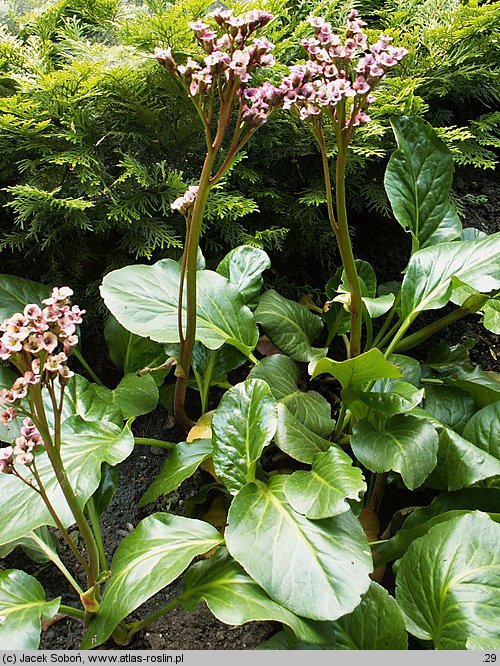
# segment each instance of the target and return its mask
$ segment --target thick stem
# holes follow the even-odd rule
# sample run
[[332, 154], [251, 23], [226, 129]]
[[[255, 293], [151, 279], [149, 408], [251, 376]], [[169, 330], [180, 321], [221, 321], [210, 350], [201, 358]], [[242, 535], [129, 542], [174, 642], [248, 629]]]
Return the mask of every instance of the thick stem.
[[489, 297], [481, 294], [477, 294], [468, 298], [460, 307], [429, 325], [404, 338], [394, 346], [394, 351], [399, 353], [407, 350], [423, 342], [433, 335], [470, 314], [474, 314], [485, 304]]
[[[45, 554], [50, 561], [52, 561], [68, 581], [79, 596], [84, 593], [83, 591], [67, 568], [58, 556], [56, 552], [49, 547], [44, 541], [37, 536], [35, 532], [31, 532], [29, 536]], [[83, 611], [82, 613], [82, 619], [83, 617]]]
[[36, 412], [36, 420], [35, 424], [40, 433], [45, 444], [46, 451], [61, 489], [74, 517], [79, 530], [84, 540], [87, 551], [88, 563], [87, 572], [87, 583], [89, 588], [94, 585], [98, 574], [99, 562], [99, 556], [94, 536], [88, 524], [83, 511], [79, 504], [66, 474], [60, 453], [52, 439], [45, 414], [40, 385], [35, 385], [32, 389], [33, 401]]
[[73, 348], [73, 353], [83, 367], [94, 381], [100, 386], [104, 386], [103, 382], [99, 378], [92, 369], [84, 358], [77, 346]]
[[[185, 286], [186, 300], [186, 325], [181, 346], [179, 364], [174, 399], [174, 415], [180, 426], [188, 431], [194, 422], [186, 415], [185, 404], [186, 394], [196, 331], [196, 276], [198, 248], [204, 214], [210, 190], [210, 179], [217, 152], [216, 150], [210, 150], [206, 156], [199, 183], [199, 187], [193, 208], [190, 223], [190, 231], [188, 237], [188, 243], [184, 250], [186, 257], [186, 282]], [[181, 301], [178, 308], [182, 308]]]
[[345, 190], [345, 172], [347, 153], [347, 146], [340, 143], [336, 166], [336, 187], [337, 221], [338, 227], [337, 242], [348, 284], [350, 295], [350, 315], [351, 319], [350, 342], [350, 352], [349, 357], [353, 358], [359, 355], [361, 350], [362, 306], [361, 291], [350, 238], [347, 217]]
[[127, 637], [127, 644], [131, 640], [136, 633], [142, 629], [147, 627], [153, 622], [172, 610], [179, 604], [180, 599], [181, 598], [177, 597], [154, 613], [145, 619], [141, 621], [136, 622], [126, 625], [128, 630]]
[[34, 462], [32, 467], [32, 471], [39, 488], [36, 488], [19, 475], [17, 476], [24, 482], [35, 490], [42, 498], [56, 526], [59, 530], [64, 540], [77, 559], [87, 574], [88, 570], [88, 565], [64, 526], [61, 521], [50, 500], [46, 492], [36, 467], [36, 463]]
[[319, 145], [322, 159], [322, 163], [325, 186], [327, 203], [327, 209], [329, 221], [335, 236], [338, 242], [338, 231], [339, 231], [334, 212], [333, 201], [332, 187], [330, 175], [330, 169], [326, 142], [321, 122], [313, 123], [313, 133]]
[[74, 608], [73, 607], [62, 604], [60, 604], [58, 612], [64, 615], [68, 615], [79, 619], [83, 621], [84, 617], [84, 612]]
[[397, 312], [400, 303], [401, 297], [401, 291], [399, 291], [391, 308], [387, 315], [385, 320], [381, 328], [378, 332], [372, 344], [373, 347], [377, 347], [379, 344], [383, 344], [383, 340]]
[[175, 448], [176, 444], [171, 442], [150, 438], [134, 437], [134, 442], [135, 444], [151, 446], [159, 447], [160, 448], [171, 449]]
[[86, 508], [87, 513], [90, 520], [98, 551], [101, 570], [106, 571], [108, 568], [107, 559], [104, 546], [100, 524], [99, 514], [96, 507], [95, 502], [92, 496], [87, 503]]

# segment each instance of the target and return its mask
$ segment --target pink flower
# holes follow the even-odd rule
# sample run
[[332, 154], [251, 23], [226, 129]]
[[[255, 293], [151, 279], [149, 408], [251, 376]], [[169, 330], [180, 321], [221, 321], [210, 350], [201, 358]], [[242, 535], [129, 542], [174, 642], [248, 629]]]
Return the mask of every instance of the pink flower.
[[195, 199], [198, 192], [198, 186], [190, 186], [187, 191], [184, 195], [178, 198], [171, 204], [171, 208], [180, 212], [184, 214], [190, 210], [194, 204]]
[[11, 473], [13, 470], [13, 449], [10, 445], [1, 449], [0, 450], [0, 472], [7, 473]]
[[0, 422], [6, 425], [11, 422], [16, 418], [17, 418], [17, 410], [12, 407], [7, 409], [0, 413]]

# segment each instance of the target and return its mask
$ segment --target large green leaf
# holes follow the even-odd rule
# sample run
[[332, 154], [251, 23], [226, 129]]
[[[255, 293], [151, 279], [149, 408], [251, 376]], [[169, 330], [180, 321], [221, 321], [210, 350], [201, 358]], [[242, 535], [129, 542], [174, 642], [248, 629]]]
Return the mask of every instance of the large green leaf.
[[452, 490], [458, 490], [469, 486], [479, 481], [500, 475], [500, 458], [492, 455], [449, 428], [444, 428], [439, 435], [438, 461], [434, 471], [428, 480], [428, 484], [434, 488]]
[[388, 389], [381, 391], [373, 389], [369, 392], [365, 392], [351, 388], [343, 389], [342, 396], [346, 403], [349, 409], [351, 409], [351, 403], [358, 401], [370, 409], [384, 414], [390, 416], [407, 412], [413, 409], [422, 401], [424, 394], [424, 389], [418, 390], [413, 385], [406, 382], [395, 380], [389, 380], [391, 383]]
[[38, 581], [33, 577], [20, 570], [9, 569], [0, 572], [0, 645], [3, 650], [37, 650], [40, 642], [41, 620], [51, 620], [59, 609], [60, 598], [47, 602], [44, 590]]
[[142, 520], [133, 532], [120, 543], [111, 563], [111, 576], [106, 585], [98, 613], [92, 618], [81, 645], [81, 649], [89, 649], [101, 644], [109, 637], [119, 622], [145, 601], [180, 575], [197, 555], [201, 555], [222, 542], [222, 538], [215, 528], [204, 522], [165, 513], [156, 513]]
[[[178, 298], [181, 266], [171, 259], [163, 259], [151, 266], [142, 265], [130, 266], [111, 272], [105, 277], [101, 286], [101, 293], [108, 308], [124, 327], [139, 336], [148, 337], [157, 342], [179, 343], [178, 320]], [[234, 346], [246, 355], [252, 352], [258, 340], [258, 331], [250, 311], [245, 305], [242, 297], [226, 278], [212, 271], [200, 270], [197, 274], [197, 308], [196, 339], [210, 349], [218, 349], [226, 342]], [[184, 308], [183, 315], [185, 320], [186, 312]]]
[[488, 300], [483, 308], [483, 317], [482, 322], [485, 328], [497, 335], [500, 335], [500, 299], [498, 298]]
[[454, 285], [459, 281], [472, 287], [480, 293], [487, 293], [500, 288], [500, 263], [498, 259], [500, 252], [500, 232], [475, 241], [460, 241], [445, 243], [418, 251], [411, 258], [402, 283], [401, 296], [402, 317], [408, 319], [425, 310], [441, 308], [449, 301]]
[[183, 578], [183, 590], [180, 603], [188, 610], [193, 610], [201, 601], [205, 602], [215, 617], [226, 624], [238, 626], [251, 621], [261, 621], [270, 620], [280, 622], [288, 626], [299, 640], [311, 643], [325, 643], [325, 636], [319, 624], [297, 616], [271, 599], [265, 592], [228, 553], [223, 547], [211, 558], [195, 564], [187, 571]]
[[388, 419], [383, 430], [378, 430], [366, 419], [361, 420], [354, 427], [351, 439], [351, 447], [356, 458], [366, 467], [374, 472], [387, 472], [391, 470], [400, 472], [405, 485], [411, 490], [417, 488], [425, 481], [436, 465], [438, 445], [438, 434], [432, 426], [423, 420], [412, 416], [397, 415]]
[[206, 439], [198, 439], [189, 443], [185, 442], [181, 442], [175, 445], [175, 448], [171, 451], [160, 472], [141, 498], [139, 502], [140, 507], [152, 502], [161, 495], [165, 495], [176, 489], [182, 482], [193, 474], [202, 462], [212, 454], [213, 448], [212, 440]]
[[231, 493], [235, 494], [243, 486], [255, 477], [256, 464], [265, 446], [269, 444], [275, 434], [277, 423], [277, 411], [276, 402], [267, 383], [260, 379], [248, 379], [244, 382], [238, 384], [226, 392], [212, 418], [213, 464], [218, 477]]
[[111, 401], [111, 404], [117, 407], [120, 411], [124, 420], [133, 417], [149, 413], [154, 410], [157, 405], [159, 397], [158, 388], [152, 374], [147, 374], [140, 376], [135, 373], [128, 373], [121, 380], [117, 387], [109, 394], [107, 389], [96, 385], [94, 389], [99, 396]]
[[500, 532], [500, 526], [483, 513], [473, 512], [434, 527], [422, 538], [413, 543], [401, 560], [396, 579], [396, 598], [403, 613], [408, 631], [421, 639], [433, 641], [435, 648], [448, 650], [465, 649], [469, 637], [500, 638]]
[[363, 530], [350, 510], [332, 518], [312, 521], [292, 509], [286, 500], [283, 488], [287, 477], [278, 475], [271, 478], [268, 485], [259, 482], [246, 485], [234, 499], [229, 512], [225, 536], [228, 550], [250, 575], [274, 600], [298, 615], [321, 620], [336, 619], [355, 608], [369, 585], [369, 574], [372, 568], [370, 552]]
[[485, 373], [478, 365], [471, 371], [456, 370], [449, 376], [442, 379], [448, 385], [457, 387], [467, 392], [472, 396], [479, 407], [483, 407], [496, 401], [500, 400], [500, 375], [493, 376], [493, 373]]
[[287, 478], [284, 485], [284, 492], [289, 503], [294, 510], [312, 519], [328, 518], [342, 513], [351, 507], [346, 499], [359, 500], [359, 495], [365, 492], [366, 487], [361, 470], [352, 465], [352, 459], [337, 446], [333, 445], [328, 451], [315, 454], [311, 471], [297, 471]]
[[444, 425], [460, 433], [461, 433], [465, 425], [476, 410], [474, 400], [471, 395], [459, 389], [448, 386], [432, 385], [427, 385], [425, 392], [425, 399], [424, 408]]
[[331, 446], [331, 442], [317, 435], [311, 430], [304, 426], [302, 422], [297, 419], [284, 404], [278, 403], [277, 407], [278, 419], [275, 437], [275, 443], [281, 450], [300, 462], [312, 464], [315, 453], [327, 451]]
[[360, 604], [350, 613], [329, 624], [332, 632], [332, 648], [340, 650], [406, 650], [408, 645], [407, 634], [403, 617], [396, 601], [384, 588], [372, 581], [369, 589], [362, 599]]
[[104, 330], [104, 335], [109, 355], [114, 365], [123, 370], [125, 374], [138, 371], [146, 367], [156, 367], [162, 364], [166, 360], [167, 356], [162, 346], [158, 343], [148, 338], [139, 336], [132, 333], [126, 329], [118, 322], [114, 316], [110, 315], [107, 320]]
[[326, 373], [333, 375], [341, 384], [343, 388], [349, 387], [358, 388], [371, 381], [384, 378], [401, 378], [401, 372], [399, 368], [387, 360], [379, 349], [374, 348], [354, 358], [343, 361], [337, 361], [327, 358], [316, 358], [309, 363], [309, 372], [313, 379], [321, 374]]
[[405, 520], [402, 526], [392, 538], [372, 545], [372, 552], [376, 566], [399, 559], [406, 551], [413, 541], [425, 535], [434, 525], [451, 520], [473, 510], [488, 512], [493, 517], [500, 507], [500, 489], [492, 488], [473, 488], [452, 492], [441, 493], [432, 501], [431, 505], [416, 510]]
[[500, 399], [498, 401], [487, 406], [475, 413], [466, 425], [463, 431], [463, 437], [471, 442], [479, 448], [500, 460]]
[[45, 563], [56, 558], [58, 559], [57, 550], [59, 543], [47, 526], [43, 526], [16, 540], [0, 546], [0, 558], [3, 559], [13, 551], [17, 547], [21, 547], [32, 560], [39, 563]]
[[[103, 422], [87, 422], [77, 415], [68, 419], [63, 425], [63, 432], [61, 454], [66, 473], [79, 503], [82, 508], [99, 485], [101, 473], [101, 463], [105, 462], [115, 465], [125, 459], [133, 451], [133, 437], [128, 425], [122, 429], [114, 424]], [[7, 543], [18, 539], [41, 525], [54, 525], [54, 521], [40, 496], [13, 475], [0, 474], [0, 496], [2, 500], [2, 511], [0, 517], [0, 543]], [[75, 521], [66, 502], [46, 453], [42, 451], [36, 456], [37, 468], [48, 496], [62, 523], [67, 527]], [[32, 478], [29, 468], [17, 464], [16, 469], [24, 478]]]
[[[112, 391], [103, 386], [91, 383], [82, 376], [74, 374], [65, 390], [62, 414], [62, 422], [73, 416], [80, 416], [84, 421], [111, 422], [121, 427], [124, 419], [121, 411], [118, 406], [114, 403]], [[53, 413], [52, 406], [48, 392], [44, 390], [44, 404], [50, 427], [53, 428]]]
[[32, 303], [41, 304], [42, 300], [49, 297], [51, 291], [50, 287], [28, 279], [16, 276], [4, 274], [0, 274], [0, 322], [18, 312], [22, 312], [26, 304]]
[[262, 295], [255, 313], [255, 321], [262, 325], [264, 332], [276, 347], [295, 361], [307, 362], [316, 356], [325, 354], [327, 350], [312, 347], [313, 342], [317, 339], [323, 329], [323, 323], [320, 317], [311, 313], [305, 306], [285, 298], [273, 290], [269, 290]]
[[438, 137], [434, 129], [420, 118], [399, 117], [391, 120], [398, 147], [389, 160], [384, 179], [385, 188], [395, 216], [400, 225], [406, 230], [411, 232], [413, 239], [413, 247], [417, 249], [460, 238], [462, 229], [456, 210], [448, 198], [453, 178], [453, 158], [445, 143]]
[[316, 391], [302, 391], [298, 386], [300, 371], [296, 363], [288, 357], [280, 354], [274, 354], [264, 358], [252, 368], [249, 374], [249, 378], [259, 378], [267, 382], [275, 399], [285, 405], [296, 418], [307, 428], [322, 437], [328, 436], [336, 425], [331, 416], [331, 407], [327, 400]]
[[252, 310], [256, 308], [258, 304], [259, 295], [264, 283], [262, 276], [263, 271], [270, 267], [271, 263], [269, 257], [262, 249], [247, 245], [243, 245], [231, 250], [220, 263], [217, 268], [217, 272], [225, 277], [241, 294], [246, 305]]

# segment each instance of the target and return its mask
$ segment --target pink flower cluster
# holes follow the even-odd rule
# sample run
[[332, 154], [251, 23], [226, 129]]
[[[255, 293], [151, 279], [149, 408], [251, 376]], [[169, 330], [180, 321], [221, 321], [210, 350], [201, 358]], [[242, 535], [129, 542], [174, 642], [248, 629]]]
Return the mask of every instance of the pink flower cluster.
[[267, 83], [259, 95], [245, 96], [244, 92], [254, 70], [258, 67], [274, 65], [275, 59], [271, 52], [275, 46], [265, 38], [256, 38], [248, 42], [257, 30], [267, 24], [274, 17], [269, 12], [255, 10], [249, 12], [244, 16], [234, 16], [232, 10], [216, 10], [210, 15], [215, 23], [215, 30], [202, 21], [191, 22], [189, 25], [206, 55], [202, 65], [189, 56], [185, 65], [177, 64], [170, 49], [155, 49], [155, 55], [158, 61], [181, 80], [191, 96], [202, 104], [207, 100], [215, 82], [226, 81], [229, 91], [234, 90], [242, 102], [242, 122], [254, 127], [262, 124], [266, 121], [272, 106], [280, 100], [279, 91]]
[[323, 108], [328, 108], [333, 112], [341, 100], [352, 100], [348, 111], [342, 119], [344, 126], [353, 127], [367, 123], [370, 119], [366, 112], [369, 105], [375, 100], [372, 91], [389, 70], [400, 62], [407, 52], [405, 48], [397, 48], [390, 45], [391, 37], [381, 34], [378, 41], [370, 47], [363, 29], [366, 23], [360, 19], [357, 10], [352, 10], [349, 15], [344, 39], [333, 32], [331, 24], [320, 17], [310, 17], [310, 23], [314, 30], [315, 36], [301, 41], [309, 56], [309, 61], [304, 65], [298, 65], [291, 68], [289, 76], [285, 78], [281, 87], [284, 108], [297, 108], [302, 119], [321, 114]]
[[171, 208], [180, 212], [186, 215], [189, 210], [194, 206], [194, 202], [199, 188], [198, 186], [190, 186], [184, 195], [178, 198], [171, 204]]
[[[73, 374], [67, 366], [67, 360], [78, 340], [75, 334], [77, 324], [82, 323], [82, 315], [86, 312], [78, 307], [70, 305], [69, 298], [74, 292], [67, 287], [53, 289], [50, 297], [41, 302], [45, 305], [43, 309], [36, 304], [27, 304], [22, 313], [16, 313], [0, 324], [0, 359], [11, 362], [22, 374], [14, 382], [10, 389], [3, 388], [0, 392], [0, 404], [14, 405], [18, 401], [26, 397], [30, 387], [40, 383], [43, 385], [57, 377], [62, 385], [66, 384]], [[15, 409], [11, 407], [0, 413], [0, 422], [8, 423], [16, 417]], [[62, 351], [57, 352], [58, 345], [62, 345]]]
[[26, 465], [30, 465], [34, 459], [33, 451], [38, 447], [43, 445], [43, 441], [40, 434], [30, 418], [26, 417], [23, 421], [23, 425], [21, 429], [21, 435], [15, 441], [14, 447], [8, 446], [0, 449], [0, 472], [7, 473], [11, 473], [13, 470], [14, 463]]

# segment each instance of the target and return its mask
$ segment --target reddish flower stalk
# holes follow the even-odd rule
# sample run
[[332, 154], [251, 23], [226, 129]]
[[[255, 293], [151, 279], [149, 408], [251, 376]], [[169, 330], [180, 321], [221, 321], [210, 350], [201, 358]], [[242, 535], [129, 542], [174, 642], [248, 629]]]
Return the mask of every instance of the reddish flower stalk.
[[[281, 89], [267, 82], [257, 87], [249, 86], [255, 68], [274, 65], [273, 46], [266, 38], [255, 38], [255, 33], [272, 19], [272, 15], [264, 11], [252, 11], [243, 16], [234, 16], [232, 10], [217, 10], [210, 15], [215, 25], [211, 26], [198, 20], [189, 24], [195, 35], [202, 52], [199, 62], [189, 57], [185, 64], [177, 64], [170, 49], [155, 49], [156, 60], [176, 76], [194, 104], [204, 128], [207, 148], [205, 160], [198, 184], [190, 187], [184, 195], [173, 202], [172, 208], [182, 213], [186, 220], [186, 234], [179, 292], [179, 336], [181, 347], [177, 368], [177, 380], [174, 401], [174, 414], [179, 424], [187, 429], [193, 424], [185, 412], [186, 391], [196, 333], [196, 261], [203, 219], [210, 190], [225, 174], [233, 162], [235, 157], [256, 130], [265, 123], [272, 112], [281, 105], [283, 96]], [[221, 156], [224, 140], [230, 135], [224, 158]], [[183, 314], [184, 290], [185, 298], [186, 317]]]
[[[349, 357], [359, 356], [361, 348], [362, 304], [359, 282], [348, 229], [345, 194], [345, 171], [348, 147], [356, 128], [370, 121], [367, 110], [375, 100], [373, 91], [389, 70], [400, 62], [407, 52], [404, 48], [397, 48], [390, 45], [390, 37], [381, 34], [378, 41], [370, 46], [363, 30], [366, 23], [360, 19], [356, 10], [352, 10], [348, 16], [345, 34], [341, 37], [333, 32], [331, 24], [321, 17], [311, 17], [310, 22], [315, 36], [301, 41], [309, 56], [308, 62], [292, 67], [289, 76], [285, 78], [280, 89], [284, 96], [283, 107], [295, 111], [301, 119], [309, 121], [321, 151], [327, 199], [328, 217], [337, 241], [349, 288], [349, 297], [347, 303], [351, 317]], [[338, 147], [335, 180], [335, 207], [333, 199], [327, 148], [323, 127], [324, 118], [332, 123]]]

